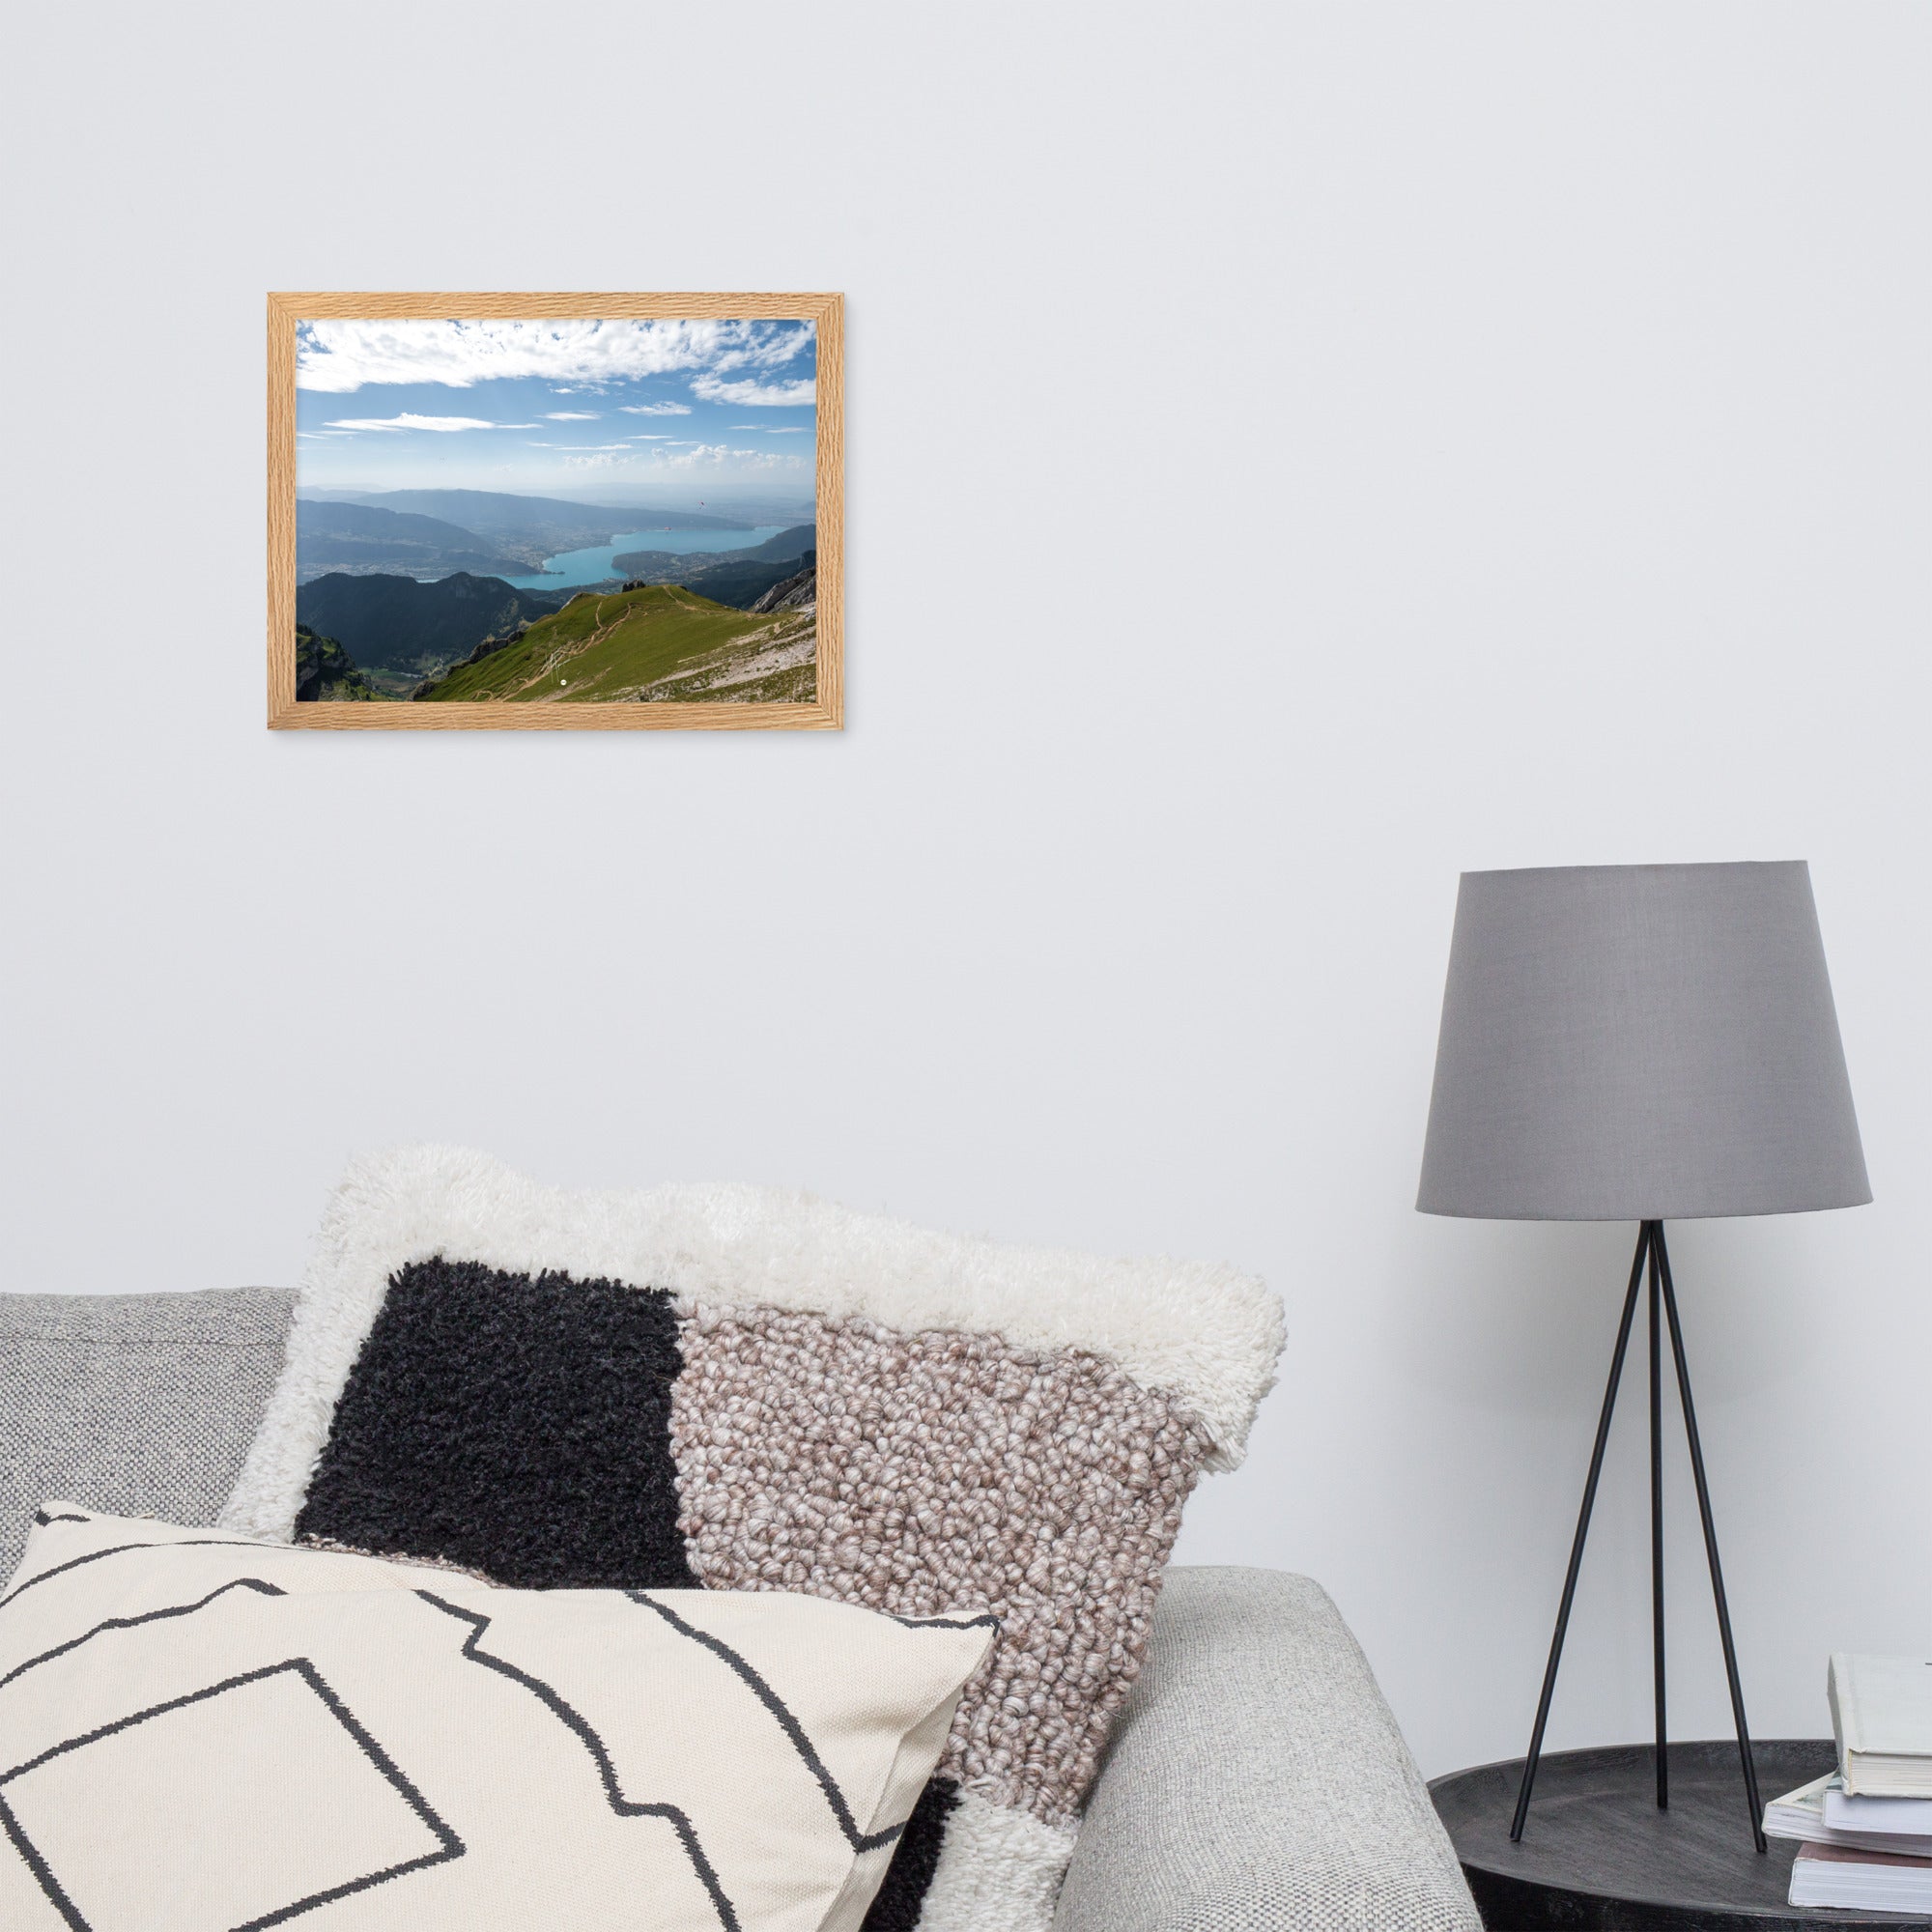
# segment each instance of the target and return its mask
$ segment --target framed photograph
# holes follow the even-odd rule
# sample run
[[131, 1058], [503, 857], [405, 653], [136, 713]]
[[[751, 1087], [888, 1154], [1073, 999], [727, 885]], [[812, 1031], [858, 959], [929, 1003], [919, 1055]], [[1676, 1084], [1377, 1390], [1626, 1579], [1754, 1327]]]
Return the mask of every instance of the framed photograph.
[[838, 728], [842, 723], [842, 298], [836, 294], [276, 294], [269, 296], [269, 721], [271, 728]]

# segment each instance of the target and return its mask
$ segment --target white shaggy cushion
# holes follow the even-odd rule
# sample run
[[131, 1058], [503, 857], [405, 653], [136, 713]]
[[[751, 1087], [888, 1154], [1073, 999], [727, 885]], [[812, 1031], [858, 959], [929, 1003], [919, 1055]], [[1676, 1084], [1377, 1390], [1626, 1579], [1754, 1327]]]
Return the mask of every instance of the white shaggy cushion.
[[755, 1304], [876, 1321], [897, 1330], [986, 1331], [1037, 1350], [1076, 1350], [1116, 1362], [1143, 1387], [1165, 1391], [1208, 1433], [1208, 1468], [1235, 1468], [1284, 1344], [1282, 1302], [1259, 1280], [1226, 1265], [1168, 1260], [1126, 1260], [955, 1237], [852, 1211], [799, 1192], [724, 1183], [608, 1192], [544, 1186], [477, 1151], [419, 1145], [359, 1156], [330, 1201], [298, 1311], [281, 1379], [221, 1520], [232, 1528], [288, 1539], [347, 1378], [396, 1270], [440, 1255], [516, 1272], [549, 1270], [656, 1287], [715, 1309]]
[[859, 1925], [945, 1738], [959, 1693], [992, 1637], [988, 1618], [908, 1623], [852, 1606], [779, 1593], [500, 1590], [463, 1575], [351, 1554], [292, 1548], [49, 1503], [0, 1610], [0, 1921], [13, 1932], [223, 1932], [300, 1920], [322, 1932], [508, 1932], [554, 1925], [579, 1932], [848, 1932]]

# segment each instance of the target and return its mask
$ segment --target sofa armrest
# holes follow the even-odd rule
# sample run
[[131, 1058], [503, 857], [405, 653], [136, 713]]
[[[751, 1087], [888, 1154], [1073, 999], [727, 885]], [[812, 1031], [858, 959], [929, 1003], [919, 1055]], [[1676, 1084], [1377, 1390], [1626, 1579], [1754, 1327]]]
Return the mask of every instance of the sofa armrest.
[[1081, 1830], [1055, 1918], [1056, 1932], [1480, 1932], [1481, 1922], [1443, 1827], [1360, 1649], [1323, 1590], [1305, 1577], [1251, 1568], [1172, 1568], [1153, 1617], [1147, 1667], [1123, 1710]]

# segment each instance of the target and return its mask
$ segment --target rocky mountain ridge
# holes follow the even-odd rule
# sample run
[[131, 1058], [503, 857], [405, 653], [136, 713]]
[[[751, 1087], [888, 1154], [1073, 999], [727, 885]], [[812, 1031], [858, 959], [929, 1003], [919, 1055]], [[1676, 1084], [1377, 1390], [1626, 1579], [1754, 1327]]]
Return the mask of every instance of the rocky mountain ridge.
[[747, 608], [753, 612], [761, 613], [794, 610], [815, 611], [815, 553], [811, 553], [804, 570], [773, 586]]
[[336, 639], [320, 636], [307, 626], [298, 623], [296, 640], [296, 696], [298, 701], [375, 701], [382, 697]]

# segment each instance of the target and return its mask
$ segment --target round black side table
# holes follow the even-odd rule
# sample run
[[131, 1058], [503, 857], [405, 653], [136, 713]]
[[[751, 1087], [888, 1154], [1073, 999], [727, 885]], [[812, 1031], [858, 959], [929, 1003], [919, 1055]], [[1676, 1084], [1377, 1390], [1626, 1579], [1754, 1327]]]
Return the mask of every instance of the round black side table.
[[[1652, 1746], [1617, 1747], [1543, 1755], [1523, 1839], [1514, 1845], [1507, 1836], [1523, 1762], [1519, 1759], [1452, 1774], [1432, 1781], [1431, 1791], [1490, 1932], [1766, 1932], [1772, 1927], [1880, 1926], [1932, 1932], [1932, 1917], [1797, 1909], [1786, 1902], [1795, 1843], [1773, 1838], [1764, 1857], [1751, 1847], [1736, 1745], [1727, 1741], [1672, 1744], [1668, 1749], [1670, 1807], [1662, 1813], [1655, 1805]], [[1753, 1741], [1758, 1782], [1768, 1802], [1832, 1770], [1834, 1747], [1828, 1741]]]

